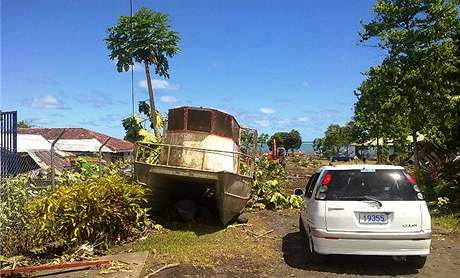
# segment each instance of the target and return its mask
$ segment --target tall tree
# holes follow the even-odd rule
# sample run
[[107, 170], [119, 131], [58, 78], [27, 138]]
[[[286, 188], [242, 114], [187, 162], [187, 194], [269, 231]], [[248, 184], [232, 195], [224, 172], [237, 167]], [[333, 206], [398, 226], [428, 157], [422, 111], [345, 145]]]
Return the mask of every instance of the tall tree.
[[[408, 122], [415, 148], [416, 165], [418, 165], [417, 156], [417, 137], [419, 132], [438, 142], [446, 139], [444, 131], [449, 129], [455, 122], [455, 105], [451, 97], [456, 82], [451, 78], [455, 71], [458, 58], [455, 54], [458, 46], [454, 38], [459, 27], [458, 10], [458, 1], [432, 0], [378, 0], [374, 7], [375, 17], [368, 23], [363, 26], [363, 30], [360, 34], [362, 42], [369, 42], [376, 41], [379, 48], [385, 50], [386, 56], [379, 70], [392, 73], [392, 78], [386, 79], [387, 83], [383, 94], [384, 100], [380, 107], [388, 107], [400, 117]], [[375, 74], [375, 79], [385, 79], [380, 72]]]
[[316, 151], [320, 151], [322, 154], [330, 156], [339, 153], [341, 148], [346, 147], [350, 144], [352, 140], [350, 126], [347, 125], [342, 127], [341, 125], [331, 124], [327, 129], [323, 138], [316, 138], [313, 142], [313, 146]]
[[258, 138], [257, 141], [258, 144], [260, 148], [263, 148], [263, 145], [267, 144], [267, 142], [269, 139], [269, 135], [265, 133], [261, 133]]
[[359, 98], [355, 105], [354, 127], [359, 130], [357, 140], [361, 143], [375, 140], [377, 149], [377, 161], [381, 161], [381, 148], [380, 141], [385, 142], [390, 139], [400, 141], [405, 139], [409, 133], [406, 122], [407, 116], [407, 110], [400, 109], [407, 106], [406, 100], [401, 97], [393, 85], [395, 76], [394, 68], [384, 65], [373, 67], [366, 75], [367, 79], [362, 83], [355, 95]]
[[180, 49], [178, 45], [180, 41], [179, 34], [171, 30], [168, 16], [159, 12], [155, 12], [147, 8], [140, 8], [132, 17], [126, 16], [121, 16], [115, 26], [111, 27], [107, 30], [108, 35], [105, 39], [108, 48], [110, 52], [110, 59], [116, 60], [117, 69], [119, 72], [128, 71], [135, 61], [144, 64], [149, 96], [150, 116], [154, 131], [158, 138], [160, 134], [157, 124], [157, 111], [155, 105], [154, 94], [150, 71], [150, 66], [153, 65], [155, 73], [164, 78], [169, 78], [169, 64], [168, 59], [179, 53]]
[[287, 150], [293, 150], [291, 151], [298, 150], [302, 144], [302, 139], [300, 134], [298, 130], [292, 129], [287, 135], [285, 141], [284, 140], [284, 145]]
[[285, 147], [286, 149], [285, 141], [286, 141], [289, 134], [288, 132], [277, 132], [273, 134], [267, 142], [267, 145], [271, 151], [273, 146], [272, 147], [273, 140], [276, 140], [277, 147]]
[[32, 126], [29, 122], [25, 120], [22, 120], [18, 122], [17, 125], [18, 128], [31, 128]]

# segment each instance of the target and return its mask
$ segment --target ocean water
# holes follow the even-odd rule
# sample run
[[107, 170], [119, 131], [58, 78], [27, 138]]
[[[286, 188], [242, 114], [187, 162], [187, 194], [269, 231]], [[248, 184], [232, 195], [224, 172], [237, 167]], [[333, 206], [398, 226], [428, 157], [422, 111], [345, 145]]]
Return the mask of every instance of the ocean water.
[[313, 154], [315, 153], [313, 147], [313, 142], [302, 142], [302, 144], [299, 150], [300, 151], [306, 154]]
[[[302, 144], [299, 149], [298, 151], [307, 154], [313, 154], [315, 153], [313, 147], [313, 142], [309, 142], [305, 141], [307, 142], [302, 142]], [[268, 147], [265, 145], [262, 146], [262, 148], [259, 144], [259, 151], [264, 153], [269, 151]]]

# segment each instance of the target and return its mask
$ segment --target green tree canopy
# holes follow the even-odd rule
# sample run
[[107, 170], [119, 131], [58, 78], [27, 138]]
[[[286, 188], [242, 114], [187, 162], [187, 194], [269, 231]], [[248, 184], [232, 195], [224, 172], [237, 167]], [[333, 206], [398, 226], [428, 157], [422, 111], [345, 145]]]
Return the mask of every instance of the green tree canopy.
[[366, 129], [370, 138], [375, 138], [379, 136], [385, 138], [400, 139], [409, 132], [415, 142], [419, 132], [436, 142], [443, 143], [456, 121], [455, 104], [451, 96], [458, 86], [458, 64], [459, 60], [457, 39], [459, 27], [458, 8], [456, 1], [432, 0], [378, 0], [374, 7], [375, 16], [370, 22], [364, 25], [360, 34], [362, 42], [376, 42], [376, 46], [384, 50], [386, 55], [381, 65], [372, 68], [366, 75], [366, 79], [358, 90], [358, 102], [355, 107], [355, 120], [358, 126]]
[[318, 138], [314, 139], [313, 144], [314, 151], [318, 151], [325, 155], [330, 156], [339, 153], [341, 148], [350, 146], [349, 145], [354, 141], [353, 134], [355, 130], [354, 122], [351, 122], [346, 125], [342, 126], [335, 124], [330, 125], [327, 129], [325, 133], [323, 138]]
[[108, 34], [106, 39], [107, 47], [110, 52], [110, 59], [115, 60], [118, 72], [128, 71], [135, 61], [144, 64], [149, 95], [150, 115], [156, 137], [160, 136], [159, 129], [157, 125], [156, 117], [157, 111], [155, 106], [153, 89], [150, 74], [150, 65], [154, 65], [154, 70], [160, 77], [169, 78], [169, 65], [168, 58], [172, 57], [180, 52], [179, 44], [180, 38], [178, 33], [170, 30], [169, 19], [167, 15], [153, 11], [147, 8], [140, 8], [132, 17], [124, 16], [120, 17], [117, 24], [107, 30]]
[[22, 120], [18, 122], [17, 125], [18, 128], [31, 128], [32, 126], [29, 122], [25, 120]]
[[286, 139], [284, 143], [287, 150], [293, 150], [291, 151], [297, 150], [299, 149], [302, 143], [302, 138], [298, 130], [292, 129], [288, 134]]
[[296, 130], [294, 129], [289, 132], [278, 132], [274, 133], [266, 143], [270, 150], [272, 150], [272, 144], [274, 139], [275, 139], [277, 143], [277, 147], [284, 147], [287, 151], [292, 150], [292, 151], [297, 150], [299, 149], [302, 143], [302, 139], [300, 133]]
[[265, 133], [261, 133], [258, 138], [257, 141], [257, 142], [261, 149], [263, 146], [263, 145], [267, 144], [267, 143], [269, 139], [269, 135]]

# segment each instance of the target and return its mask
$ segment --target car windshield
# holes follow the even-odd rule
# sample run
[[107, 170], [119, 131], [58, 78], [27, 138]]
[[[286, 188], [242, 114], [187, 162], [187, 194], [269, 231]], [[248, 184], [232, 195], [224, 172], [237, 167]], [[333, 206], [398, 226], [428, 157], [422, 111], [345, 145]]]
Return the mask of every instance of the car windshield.
[[327, 171], [323, 177], [322, 182], [325, 186], [320, 191], [326, 194], [326, 200], [370, 200], [375, 199], [381, 201], [419, 200], [414, 185], [410, 184], [406, 176], [402, 170], [339, 170]]

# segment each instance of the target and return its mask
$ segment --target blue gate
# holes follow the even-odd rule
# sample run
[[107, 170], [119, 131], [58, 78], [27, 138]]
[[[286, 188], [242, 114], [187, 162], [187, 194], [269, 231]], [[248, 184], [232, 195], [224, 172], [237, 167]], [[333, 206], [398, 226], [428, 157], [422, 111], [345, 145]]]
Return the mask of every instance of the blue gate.
[[14, 176], [18, 173], [17, 152], [17, 111], [12, 111], [6, 112], [0, 111], [0, 179], [9, 176]]

